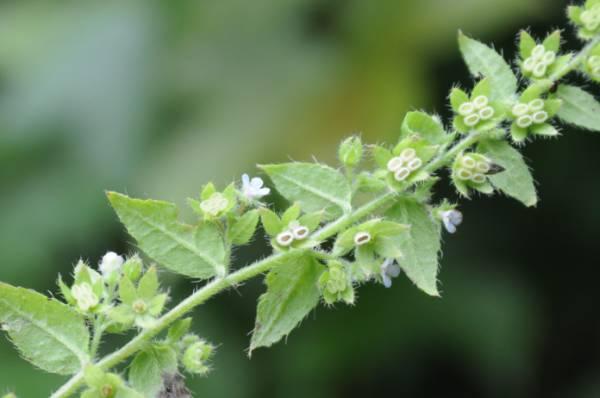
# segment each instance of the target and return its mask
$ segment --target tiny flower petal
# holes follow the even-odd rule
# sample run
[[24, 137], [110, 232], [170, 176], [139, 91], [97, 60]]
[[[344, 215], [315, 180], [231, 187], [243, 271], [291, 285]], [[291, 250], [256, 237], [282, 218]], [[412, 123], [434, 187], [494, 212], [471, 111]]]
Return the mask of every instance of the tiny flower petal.
[[263, 187], [264, 183], [262, 179], [258, 177], [253, 177], [251, 180], [248, 175], [244, 174], [242, 177], [242, 185], [241, 192], [244, 197], [250, 201], [257, 200], [270, 193], [270, 188]]

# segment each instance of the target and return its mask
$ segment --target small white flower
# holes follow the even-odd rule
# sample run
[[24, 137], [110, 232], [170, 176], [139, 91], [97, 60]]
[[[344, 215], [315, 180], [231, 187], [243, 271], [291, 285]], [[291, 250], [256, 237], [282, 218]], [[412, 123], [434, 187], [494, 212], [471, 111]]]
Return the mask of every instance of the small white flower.
[[449, 210], [441, 212], [442, 221], [446, 230], [452, 234], [456, 232], [457, 226], [461, 224], [463, 220], [463, 216], [461, 212], [457, 210]]
[[262, 179], [258, 177], [251, 178], [246, 174], [242, 174], [242, 195], [249, 200], [256, 200], [262, 198], [270, 193], [270, 188], [263, 187], [264, 183]]
[[383, 283], [386, 288], [390, 288], [392, 285], [392, 278], [398, 277], [401, 271], [400, 267], [396, 264], [395, 264], [393, 259], [385, 259], [381, 266], [381, 276]]
[[92, 308], [99, 304], [99, 298], [95, 295], [91, 287], [88, 283], [82, 283], [72, 287], [71, 291], [73, 296], [76, 300], [78, 306], [81, 311], [87, 311]]
[[108, 275], [120, 269], [124, 262], [123, 256], [120, 256], [114, 252], [107, 252], [103, 257], [99, 265], [99, 269], [103, 275]]

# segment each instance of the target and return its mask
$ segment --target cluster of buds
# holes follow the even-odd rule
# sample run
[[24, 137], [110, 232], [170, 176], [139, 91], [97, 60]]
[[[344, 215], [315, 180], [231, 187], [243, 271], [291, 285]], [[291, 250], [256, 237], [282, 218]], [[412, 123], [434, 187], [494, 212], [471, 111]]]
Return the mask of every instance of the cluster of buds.
[[387, 164], [388, 171], [392, 172], [396, 181], [400, 182], [406, 180], [407, 177], [420, 168], [424, 164], [421, 158], [417, 156], [417, 151], [413, 148], [405, 148], [399, 155], [390, 159]]
[[478, 130], [482, 131], [494, 128], [502, 118], [502, 108], [497, 104], [490, 100], [491, 92], [490, 80], [486, 78], [478, 82], [473, 89], [470, 95], [459, 88], [453, 88], [449, 97], [451, 106], [455, 114], [454, 122], [454, 126], [459, 132], [466, 133], [473, 130]]
[[187, 347], [184, 350], [181, 362], [188, 373], [200, 375], [206, 375], [210, 370], [209, 361], [214, 353], [214, 346], [201, 339], [194, 335], [189, 335], [184, 337], [184, 343], [187, 343]]
[[457, 178], [463, 181], [469, 181], [475, 184], [482, 184], [486, 182], [486, 174], [491, 170], [491, 162], [482, 155], [476, 154], [469, 154], [461, 157], [459, 164], [455, 171]]
[[522, 65], [523, 69], [526, 74], [538, 79], [544, 78], [546, 76], [548, 69], [557, 59], [556, 52], [546, 49], [544, 45], [538, 44], [533, 49], [529, 57], [525, 59]]
[[355, 296], [351, 280], [343, 264], [338, 261], [332, 261], [328, 263], [328, 269], [319, 277], [318, 284], [320, 289], [325, 303], [331, 305], [339, 301], [343, 301], [348, 304], [353, 304]]
[[468, 101], [461, 104], [458, 108], [458, 114], [463, 117], [464, 124], [469, 127], [475, 127], [482, 121], [490, 120], [495, 114], [494, 108], [489, 105], [489, 98], [484, 95], [479, 95], [472, 100], [474, 101]]
[[109, 309], [108, 314], [112, 321], [126, 329], [130, 327], [134, 324], [140, 328], [144, 328], [152, 326], [157, 316], [161, 313], [168, 298], [168, 294], [159, 292], [159, 285], [156, 267], [153, 266], [148, 269], [141, 278], [136, 287], [131, 279], [124, 275], [119, 282], [119, 298], [122, 303]]
[[558, 135], [558, 131], [547, 121], [554, 117], [562, 105], [561, 99], [545, 99], [539, 98], [535, 85], [533, 87], [523, 92], [519, 99], [512, 107], [508, 115], [512, 118], [511, 135], [515, 142], [522, 142], [531, 134], [548, 137]]
[[261, 208], [260, 213], [263, 226], [266, 232], [273, 238], [272, 242], [275, 247], [280, 249], [290, 247], [296, 242], [302, 241], [308, 238], [310, 234], [320, 223], [323, 213], [319, 212], [301, 215], [301, 209], [298, 204], [294, 204], [285, 211], [280, 217], [272, 211], [266, 208]]
[[587, 67], [589, 70], [592, 77], [596, 79], [600, 79], [600, 56], [598, 55], [593, 55], [588, 58], [586, 63]]
[[300, 241], [306, 239], [310, 233], [310, 231], [307, 227], [302, 225], [297, 221], [293, 221], [288, 224], [287, 229], [279, 233], [276, 237], [276, 242], [281, 246], [286, 247], [291, 245], [295, 241]]
[[[337, 238], [333, 248], [332, 254], [336, 256], [342, 256], [354, 250], [354, 256], [355, 262], [351, 264], [350, 270], [350, 274], [353, 281], [365, 281], [373, 278], [377, 279], [384, 274], [394, 278], [394, 273], [393, 269], [389, 275], [385, 272], [382, 274], [381, 264], [387, 259], [401, 259], [403, 255], [399, 248], [397, 239], [400, 235], [408, 230], [409, 226], [389, 221], [378, 219], [373, 219], [351, 228], [340, 234]], [[387, 281], [382, 276], [381, 281]]]
[[527, 128], [535, 124], [544, 124], [549, 118], [548, 112], [544, 111], [544, 100], [538, 98], [526, 103], [518, 102], [513, 106], [511, 111], [513, 116], [514, 116], [516, 125], [521, 128]]
[[568, 16], [573, 23], [579, 27], [578, 35], [584, 40], [588, 40], [592, 38], [600, 32], [600, 2], [593, 0], [589, 0], [585, 2], [584, 6], [569, 6], [568, 11]]
[[485, 194], [491, 194], [494, 190], [488, 180], [488, 175], [494, 174], [505, 170], [494, 163], [484, 155], [473, 152], [469, 153], [460, 155], [456, 158], [452, 168], [452, 177], [454, 184], [457, 189], [463, 196], [468, 197], [469, 193], [469, 189], [473, 189]]

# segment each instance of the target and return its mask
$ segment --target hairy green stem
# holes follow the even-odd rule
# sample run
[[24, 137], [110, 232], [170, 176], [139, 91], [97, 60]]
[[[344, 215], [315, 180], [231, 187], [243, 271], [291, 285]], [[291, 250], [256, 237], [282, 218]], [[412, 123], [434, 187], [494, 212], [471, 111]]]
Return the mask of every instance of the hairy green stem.
[[[140, 350], [152, 339], [181, 317], [223, 290], [266, 272], [287, 259], [292, 257], [296, 250], [285, 252], [279, 252], [236, 271], [224, 277], [215, 279], [204, 286], [182, 301], [156, 321], [154, 325], [143, 330], [124, 346], [98, 361], [96, 365], [102, 369], [107, 370], [117, 365]], [[344, 215], [314, 232], [303, 248], [316, 248], [322, 242], [375, 212], [392, 205], [399, 192], [389, 191], [363, 205], [352, 212]], [[472, 132], [460, 140], [449, 150], [445, 151], [427, 165], [424, 170], [431, 173], [450, 164], [456, 155], [477, 143], [481, 137], [480, 133]], [[555, 72], [541, 87], [544, 91], [548, 91], [554, 84], [569, 73], [577, 69], [596, 45], [600, 43], [600, 37], [591, 41], [560, 70]], [[51, 396], [51, 398], [66, 398], [77, 392], [83, 384], [83, 372], [80, 371], [72, 377]], [[326, 257], [326, 253], [321, 254]]]

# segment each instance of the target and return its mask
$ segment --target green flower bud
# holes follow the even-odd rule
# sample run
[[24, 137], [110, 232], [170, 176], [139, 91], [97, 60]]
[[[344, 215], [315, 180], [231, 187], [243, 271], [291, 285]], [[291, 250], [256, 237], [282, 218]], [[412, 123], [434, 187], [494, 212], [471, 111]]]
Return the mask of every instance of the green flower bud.
[[338, 152], [338, 156], [341, 163], [347, 167], [352, 168], [358, 165], [362, 159], [363, 151], [363, 145], [361, 140], [359, 136], [354, 136], [346, 139], [342, 142], [339, 148]]
[[123, 266], [123, 274], [127, 277], [132, 281], [137, 281], [140, 277], [142, 273], [143, 267], [143, 263], [140, 257], [137, 254], [127, 259]]
[[342, 263], [338, 261], [331, 261], [328, 265], [329, 267], [327, 271], [323, 272], [319, 279], [318, 284], [324, 299], [327, 304], [331, 305], [339, 301], [343, 301], [349, 304], [354, 304], [354, 290], [350, 279]]
[[201, 340], [190, 345], [185, 351], [183, 355], [182, 362], [186, 370], [191, 373], [203, 375], [207, 373], [210, 369], [207, 363], [211, 358], [214, 348], [212, 345]]

